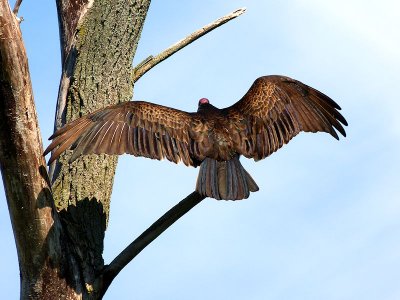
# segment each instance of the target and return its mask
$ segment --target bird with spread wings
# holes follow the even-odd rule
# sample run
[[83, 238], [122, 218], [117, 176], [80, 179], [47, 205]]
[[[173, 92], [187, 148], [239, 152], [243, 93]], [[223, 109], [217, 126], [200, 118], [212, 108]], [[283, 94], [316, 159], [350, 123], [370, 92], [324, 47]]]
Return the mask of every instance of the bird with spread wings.
[[72, 149], [73, 153], [70, 162], [85, 154], [99, 154], [120, 155], [124, 153], [160, 160], [164, 158], [175, 163], [182, 161], [186, 166], [200, 167], [196, 189], [202, 195], [220, 200], [238, 200], [248, 198], [250, 193], [259, 189], [256, 183], [238, 160], [241, 155], [258, 161], [267, 157], [287, 143], [300, 132], [326, 132], [339, 139], [336, 130], [344, 136], [347, 136], [342, 125], [348, 126], [346, 120], [339, 112], [340, 108], [338, 104], [321, 92], [296, 80], [282, 76], [273, 75], [258, 78], [241, 100], [229, 107], [219, 110], [205, 98], [200, 99], [197, 112], [191, 113], [143, 101], [131, 101], [103, 108], [73, 121], [57, 131], [49, 138], [53, 140], [44, 153], [45, 155], [52, 151], [49, 165], [67, 149]]

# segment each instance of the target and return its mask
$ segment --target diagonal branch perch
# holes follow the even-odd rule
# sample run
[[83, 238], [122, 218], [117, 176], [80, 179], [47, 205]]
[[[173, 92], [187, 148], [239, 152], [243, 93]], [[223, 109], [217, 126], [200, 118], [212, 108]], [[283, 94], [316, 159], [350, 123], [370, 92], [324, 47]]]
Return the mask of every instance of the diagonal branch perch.
[[148, 71], [159, 63], [166, 59], [189, 44], [216, 28], [239, 16], [245, 12], [247, 8], [240, 8], [229, 14], [223, 17], [222, 17], [211, 23], [194, 32], [185, 38], [179, 41], [165, 50], [159, 54], [155, 56], [150, 56], [133, 69], [133, 82], [135, 82], [139, 79]]
[[163, 215], [118, 255], [103, 271], [103, 285], [101, 293], [103, 296], [106, 291], [113, 280], [124, 267], [132, 260], [148, 245], [160, 235], [176, 221], [204, 199], [205, 197], [196, 192], [193, 192]]
[[[125, 266], [131, 261], [147, 246], [175, 222], [195, 206], [206, 198], [195, 191], [172, 208], [154, 223], [128, 246], [106, 267], [100, 275], [103, 279], [103, 284], [99, 295], [104, 295], [110, 285], [114, 279]], [[171, 46], [156, 56], [150, 56], [134, 68], [132, 75], [133, 82], [135, 82], [148, 71], [156, 65], [169, 57], [178, 51], [207, 33], [242, 14], [247, 10], [245, 8], [241, 8], [203, 27], [182, 40]]]

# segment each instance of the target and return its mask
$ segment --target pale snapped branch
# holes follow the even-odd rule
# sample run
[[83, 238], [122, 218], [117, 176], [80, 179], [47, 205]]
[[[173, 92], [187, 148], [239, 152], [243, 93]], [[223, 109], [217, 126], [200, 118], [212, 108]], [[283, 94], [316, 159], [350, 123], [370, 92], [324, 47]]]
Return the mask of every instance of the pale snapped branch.
[[174, 44], [159, 54], [155, 56], [150, 56], [136, 66], [133, 71], [133, 82], [137, 81], [148, 71], [159, 63], [171, 56], [175, 53], [196, 40], [201, 37], [218, 27], [239, 16], [245, 12], [247, 8], [240, 8], [224, 16], [192, 33], [190, 35]]
[[196, 192], [193, 192], [163, 215], [119, 254], [109, 265], [105, 267], [103, 274], [103, 295], [113, 280], [124, 267], [131, 261], [148, 245], [160, 235], [175, 222], [195, 206], [205, 199], [205, 197]]

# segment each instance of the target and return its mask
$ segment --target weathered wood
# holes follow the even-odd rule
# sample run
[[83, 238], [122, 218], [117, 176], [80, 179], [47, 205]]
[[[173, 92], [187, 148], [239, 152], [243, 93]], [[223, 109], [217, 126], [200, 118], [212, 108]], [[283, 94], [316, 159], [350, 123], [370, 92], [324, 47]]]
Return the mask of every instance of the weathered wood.
[[16, 0], [15, 4], [14, 5], [13, 12], [17, 17], [19, 9], [22, 2], [22, 0]]
[[[21, 299], [101, 299], [111, 282], [123, 267], [173, 223], [205, 198], [196, 193], [190, 195], [157, 221], [112, 262], [106, 269], [102, 258], [104, 234], [109, 213], [110, 198], [116, 163], [116, 157], [88, 156], [78, 160], [71, 165], [67, 163], [70, 153], [63, 155], [57, 165], [52, 166], [52, 187], [45, 167], [42, 145], [36, 114], [26, 55], [17, 18], [11, 11], [7, 0], [0, 0], [0, 164], [12, 223], [17, 246], [21, 275]], [[55, 124], [55, 129], [82, 115], [104, 106], [131, 99], [133, 92], [132, 63], [150, 0], [134, 1], [79, 0], [75, 1], [57, 0], [62, 54], [62, 71]]]
[[8, 206], [16, 243], [21, 277], [21, 299], [53, 299], [53, 292], [62, 288], [66, 297], [77, 295], [70, 286], [61, 270], [60, 266], [64, 260], [61, 249], [62, 245], [62, 231], [59, 220], [55, 211], [44, 160], [42, 156], [43, 149], [34, 102], [26, 53], [16, 16], [12, 13], [7, 0], [0, 0], [0, 165]]
[[62, 63], [65, 63], [67, 57], [71, 48], [76, 42], [75, 35], [79, 21], [83, 19], [85, 14], [90, 8], [94, 1], [88, 0], [77, 0], [73, 1], [67, 0], [56, 0], [56, 2], [58, 13], [59, 24], [60, 34], [60, 38]]

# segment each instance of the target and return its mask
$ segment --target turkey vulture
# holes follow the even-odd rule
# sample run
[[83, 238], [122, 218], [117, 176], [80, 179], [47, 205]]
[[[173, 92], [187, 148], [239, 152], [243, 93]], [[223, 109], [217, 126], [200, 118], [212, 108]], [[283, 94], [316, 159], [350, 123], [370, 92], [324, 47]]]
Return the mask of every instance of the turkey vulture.
[[219, 110], [205, 98], [199, 100], [197, 113], [190, 113], [151, 103], [139, 101], [131, 101], [103, 108], [69, 123], [51, 136], [52, 142], [45, 151], [44, 155], [54, 150], [48, 163], [51, 164], [64, 151], [69, 148], [74, 150], [70, 162], [75, 161], [80, 155], [93, 153], [120, 154], [126, 153], [160, 160], [164, 158], [176, 163], [182, 161], [186, 166], [200, 167], [196, 188], [200, 194], [217, 199], [236, 200], [248, 198], [250, 192], [256, 192], [259, 188], [255, 182], [239, 161], [240, 154], [257, 161], [265, 158], [280, 148], [301, 131], [310, 132], [326, 132], [339, 139], [335, 129], [345, 137], [345, 131], [341, 124], [348, 126], [345, 118], [339, 113], [340, 107], [330, 98], [317, 90], [291, 78], [276, 75], [260, 77], [256, 80], [241, 100], [229, 107]]

